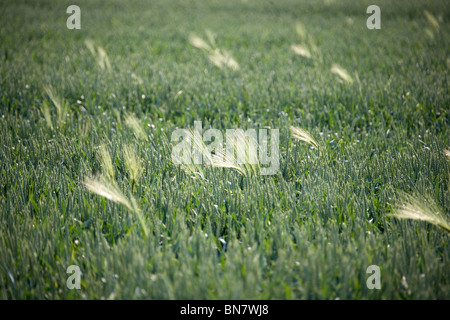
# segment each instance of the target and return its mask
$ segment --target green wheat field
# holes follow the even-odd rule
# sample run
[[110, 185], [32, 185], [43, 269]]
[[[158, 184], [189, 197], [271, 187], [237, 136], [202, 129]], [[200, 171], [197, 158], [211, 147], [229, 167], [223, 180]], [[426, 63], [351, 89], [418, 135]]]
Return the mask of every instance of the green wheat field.
[[[448, 1], [328, 0], [244, 0], [60, 1], [1, 1], [0, 13], [0, 299], [450, 299], [450, 143], [449, 56], [450, 7]], [[174, 164], [172, 133], [177, 128], [192, 130], [195, 121], [202, 121], [204, 129], [279, 129], [279, 171], [273, 175], [260, 175], [256, 166], [245, 167]], [[367, 29], [367, 6], [375, 4], [381, 8], [381, 29]], [[81, 29], [67, 29], [67, 6], [74, 4], [81, 8]], [[68, 267], [75, 265], [82, 271], [80, 289], [68, 288]], [[380, 289], [369, 288], [367, 268], [373, 265], [380, 267]]]

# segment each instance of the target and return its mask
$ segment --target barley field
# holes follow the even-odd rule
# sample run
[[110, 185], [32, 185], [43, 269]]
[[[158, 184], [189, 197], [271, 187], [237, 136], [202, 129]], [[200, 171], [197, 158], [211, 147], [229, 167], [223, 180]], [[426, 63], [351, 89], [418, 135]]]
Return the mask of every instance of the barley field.
[[[450, 141], [449, 56], [450, 7], [448, 1], [284, 0], [183, 0], [77, 1], [81, 14], [80, 29], [67, 28], [69, 1], [24, 1], [0, 0], [0, 299], [441, 299], [450, 299]], [[263, 166], [220, 159], [218, 150], [208, 155], [210, 163], [196, 164], [193, 157], [177, 164], [172, 133], [185, 128], [200, 154], [207, 144], [196, 136], [195, 121], [202, 121], [201, 133], [212, 127], [223, 133], [230, 129], [279, 131], [278, 168], [274, 174], [260, 174]], [[366, 8], [375, 3], [381, 10], [381, 29], [368, 29]], [[79, 289], [70, 288], [71, 265], [80, 270]], [[378, 280], [368, 278], [378, 269]]]

